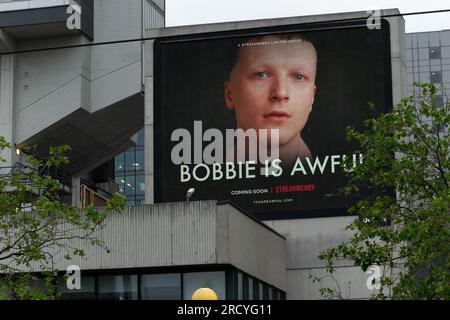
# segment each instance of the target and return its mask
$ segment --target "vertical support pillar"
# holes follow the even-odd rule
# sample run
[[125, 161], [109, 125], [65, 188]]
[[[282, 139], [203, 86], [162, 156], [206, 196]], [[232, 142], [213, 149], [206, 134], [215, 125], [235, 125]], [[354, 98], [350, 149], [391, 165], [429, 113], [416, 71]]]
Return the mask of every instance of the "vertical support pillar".
[[14, 128], [14, 78], [15, 55], [4, 55], [0, 57], [0, 135], [4, 137], [13, 147], [2, 152], [1, 156], [8, 162], [0, 164], [2, 166], [13, 166], [16, 161], [16, 155], [14, 145], [15, 141]]
[[154, 79], [153, 74], [153, 40], [147, 40], [145, 43], [145, 51], [146, 55], [145, 64], [145, 118], [144, 116], [145, 144], [144, 150], [145, 156], [145, 203], [150, 204], [154, 203], [154, 124], [153, 93], [154, 95], [153, 83]]

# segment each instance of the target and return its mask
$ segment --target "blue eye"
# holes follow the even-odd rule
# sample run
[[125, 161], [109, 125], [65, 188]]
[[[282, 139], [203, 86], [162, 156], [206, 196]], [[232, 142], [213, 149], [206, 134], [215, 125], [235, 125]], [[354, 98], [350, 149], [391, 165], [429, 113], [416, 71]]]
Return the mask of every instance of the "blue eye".
[[298, 73], [297, 72], [294, 76], [295, 80], [303, 80], [305, 78], [302, 74]]
[[267, 75], [266, 73], [261, 71], [262, 72], [258, 72], [254, 73], [254, 76], [257, 78], [263, 78]]

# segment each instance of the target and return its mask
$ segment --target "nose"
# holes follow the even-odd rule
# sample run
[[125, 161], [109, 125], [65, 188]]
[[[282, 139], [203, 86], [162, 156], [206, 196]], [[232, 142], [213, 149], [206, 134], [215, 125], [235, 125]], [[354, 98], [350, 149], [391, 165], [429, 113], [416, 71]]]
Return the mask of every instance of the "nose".
[[287, 81], [281, 78], [277, 78], [279, 79], [274, 79], [271, 90], [270, 96], [270, 100], [274, 102], [287, 102], [289, 99], [289, 90]]

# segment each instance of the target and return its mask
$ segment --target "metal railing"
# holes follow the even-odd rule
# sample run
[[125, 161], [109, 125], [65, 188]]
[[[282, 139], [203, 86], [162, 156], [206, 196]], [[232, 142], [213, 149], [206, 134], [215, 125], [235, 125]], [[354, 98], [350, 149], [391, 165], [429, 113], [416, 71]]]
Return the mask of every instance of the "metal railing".
[[33, 194], [38, 195], [42, 194], [42, 190], [36, 186], [36, 181], [31, 178], [32, 174], [38, 174], [41, 178], [49, 177], [49, 176], [58, 181], [61, 185], [61, 193], [67, 194], [71, 192], [71, 175], [67, 171], [62, 168], [44, 167], [37, 169], [19, 162], [12, 166], [0, 167], [0, 180], [6, 181], [8, 186], [13, 190], [13, 179], [19, 179], [21, 184], [30, 187], [30, 190]]

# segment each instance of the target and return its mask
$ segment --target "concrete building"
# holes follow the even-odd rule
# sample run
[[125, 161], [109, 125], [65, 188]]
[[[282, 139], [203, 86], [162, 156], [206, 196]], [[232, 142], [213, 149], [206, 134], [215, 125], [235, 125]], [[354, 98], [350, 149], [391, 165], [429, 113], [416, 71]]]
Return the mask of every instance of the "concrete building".
[[[319, 287], [311, 282], [310, 275], [321, 277], [325, 274], [325, 263], [318, 258], [318, 253], [325, 249], [340, 244], [351, 236], [344, 228], [356, 217], [332, 217], [328, 218], [321, 218], [263, 221], [269, 226], [286, 238], [286, 299], [320, 299]], [[319, 22], [361, 18], [367, 16], [366, 12], [347, 13], [288, 18], [225, 23], [147, 30], [146, 37], [163, 37], [256, 28], [272, 25], [291, 25], [303, 23], [315, 23]], [[387, 17], [390, 27], [390, 41], [392, 76], [392, 82], [393, 104], [397, 103], [407, 92], [404, 21], [401, 16]], [[153, 97], [153, 70], [152, 59], [146, 59], [147, 64], [145, 69], [146, 87], [145, 119], [146, 163], [145, 173], [146, 181], [146, 203], [153, 203], [154, 168], [153, 163], [153, 145], [146, 141], [152, 141], [154, 132]], [[343, 296], [353, 299], [368, 298], [371, 293], [365, 284], [369, 274], [364, 274], [360, 269], [343, 262], [337, 266], [335, 279], [340, 285]], [[320, 286], [336, 287], [333, 279], [326, 278]], [[381, 16], [387, 16], [399, 14], [398, 10], [383, 10]], [[154, 41], [146, 41], [147, 52], [150, 52]]]
[[[186, 203], [154, 204], [154, 89], [153, 40], [131, 42], [31, 52], [23, 51], [42, 48], [88, 44], [128, 39], [154, 38], [275, 26], [319, 23], [332, 20], [367, 19], [367, 12], [359, 12], [166, 28], [156, 28], [163, 25], [164, 1], [138, 0], [122, 1], [118, 0], [98, 1], [73, 1], [56, 0], [50, 6], [48, 1], [0, 1], [0, 52], [23, 52], [1, 56], [0, 93], [0, 132], [19, 149], [38, 144], [38, 155], [43, 156], [51, 144], [69, 144], [73, 149], [68, 174], [71, 178], [71, 201], [80, 204], [83, 180], [94, 184], [91, 189], [105, 187], [105, 181], [98, 180], [92, 170], [124, 151], [136, 142], [134, 135], [144, 126], [144, 136], [137, 139], [144, 142], [145, 167], [137, 160], [136, 149], [131, 151], [134, 158], [123, 156], [123, 166], [139, 164], [132, 174], [116, 165], [116, 182], [124, 187], [145, 185], [145, 205], [127, 207], [124, 213], [108, 217], [105, 229], [98, 235], [110, 249], [109, 254], [91, 247], [86, 258], [71, 262], [82, 268], [83, 290], [78, 292], [64, 292], [66, 298], [117, 299], [189, 299], [196, 287], [208, 285], [216, 289], [221, 299], [320, 299], [319, 286], [311, 282], [310, 275], [319, 276], [325, 275], [325, 265], [317, 256], [320, 251], [343, 242], [351, 236], [344, 228], [356, 217], [345, 216], [317, 218], [259, 221], [231, 204], [212, 200]], [[407, 92], [404, 21], [397, 10], [383, 10], [390, 27], [390, 45], [393, 103], [398, 102]], [[365, 286], [369, 275], [344, 262], [338, 265], [334, 280], [341, 284], [342, 296], [354, 299], [368, 298], [372, 292]], [[82, 9], [81, 29], [69, 30], [65, 26], [69, 4], [79, 4]], [[21, 160], [13, 150], [6, 155], [10, 166]], [[65, 271], [67, 262], [61, 256], [57, 267]], [[320, 286], [336, 286], [333, 279], [325, 279]], [[135, 202], [143, 200], [142, 194], [132, 193]], [[33, 28], [26, 22], [34, 21]]]
[[[0, 132], [19, 149], [36, 144], [38, 157], [45, 155], [50, 144], [67, 144], [72, 147], [71, 162], [66, 175], [74, 177], [72, 182], [74, 201], [79, 201], [80, 178], [90, 182], [89, 186], [95, 191], [97, 182], [90, 172], [119, 153], [134, 145], [136, 138], [132, 136], [143, 127], [144, 102], [143, 91], [143, 47], [141, 42], [110, 45], [76, 47], [2, 56], [1, 101], [2, 118]], [[33, 0], [29, 1], [1, 1], [0, 6], [1, 47], [3, 52], [31, 50], [41, 48], [84, 45], [128, 39], [140, 39], [147, 28], [164, 26], [164, 2], [134, 0], [130, 1], [47, 1]], [[80, 29], [69, 30], [66, 24], [71, 4], [80, 5], [82, 11]], [[6, 157], [11, 166], [18, 159], [13, 149]], [[110, 186], [104, 186], [107, 191], [112, 191]]]
[[[442, 31], [412, 33], [406, 34], [407, 71], [408, 73], [408, 95], [415, 95], [419, 94], [418, 90], [413, 85], [413, 81], [422, 82], [430, 82], [435, 84], [438, 88], [442, 86], [446, 93], [450, 92], [450, 30], [444, 30]], [[446, 103], [446, 97], [441, 94], [437, 97], [440, 103]]]

